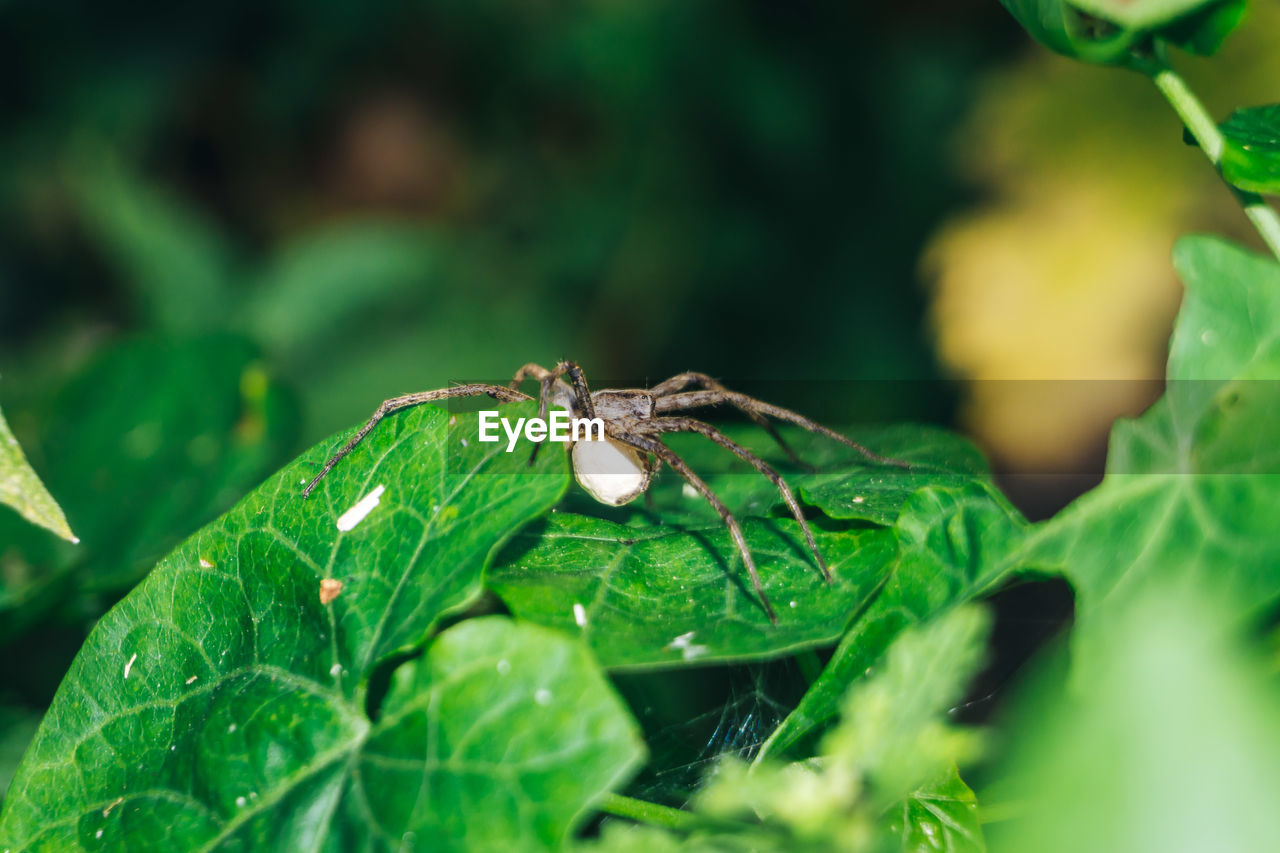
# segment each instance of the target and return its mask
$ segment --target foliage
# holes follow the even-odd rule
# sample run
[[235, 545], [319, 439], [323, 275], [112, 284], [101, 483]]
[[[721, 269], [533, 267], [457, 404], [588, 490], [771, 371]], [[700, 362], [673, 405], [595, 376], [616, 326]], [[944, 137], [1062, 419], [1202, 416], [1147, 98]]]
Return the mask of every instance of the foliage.
[[1246, 190], [1273, 195], [1280, 194], [1280, 104], [1270, 105], [1237, 110], [1222, 123], [1221, 130], [1227, 141], [1227, 148], [1223, 156], [1222, 166], [1224, 177], [1234, 185]]
[[12, 507], [31, 523], [37, 524], [74, 543], [78, 541], [67, 524], [64, 514], [28, 462], [2, 413], [0, 413], [0, 501]]
[[[901, 849], [984, 850], [973, 795], [955, 773], [954, 761], [972, 758], [980, 742], [974, 732], [955, 728], [944, 722], [945, 712], [959, 699], [983, 654], [987, 620], [982, 610], [970, 606], [955, 609], [926, 625], [903, 632], [887, 650], [882, 668], [850, 690], [841, 703], [841, 721], [824, 737], [816, 757], [806, 763], [763, 762], [752, 767], [726, 758], [694, 803], [693, 815], [701, 819], [682, 849], [829, 850], [857, 851], [883, 849], [885, 836], [901, 839]], [[629, 849], [643, 839], [645, 844], [662, 844], [651, 835], [629, 828], [606, 827], [603, 843], [591, 849]]]
[[1059, 53], [1088, 62], [1140, 66], [1139, 54], [1154, 39], [1165, 39], [1194, 52], [1212, 54], [1243, 16], [1247, 0], [1000, 0], [1034, 38]]
[[[998, 487], [980, 452], [959, 435], [912, 423], [848, 433], [899, 464], [882, 464], [820, 436], [784, 430], [804, 464], [790, 463], [754, 424], [729, 431], [774, 463], [797, 492], [834, 577], [826, 584], [775, 485], [697, 436], [671, 442], [741, 519], [779, 620], [767, 619], [722, 522], [668, 475], [637, 505], [602, 509], [575, 489], [563, 449], [480, 443], [470, 405], [419, 406], [390, 415], [304, 499], [300, 489], [354, 432], [345, 428], [283, 465], [314, 399], [299, 407], [285, 387], [350, 368], [326, 343], [350, 327], [381, 338], [380, 320], [459, 297], [440, 283], [476, 274], [477, 302], [511, 300], [458, 326], [457, 359], [507, 316], [553, 317], [538, 292], [504, 291], [502, 276], [538, 268], [538, 282], [592, 268], [604, 241], [517, 251], [520, 236], [572, 231], [552, 201], [483, 233], [452, 224], [344, 222], [261, 248], [158, 186], [100, 133], [81, 137], [60, 168], [69, 213], [129, 290], [130, 308], [158, 333], [114, 340], [5, 403], [19, 436], [85, 543], [77, 550], [7, 513], [0, 520], [0, 642], [35, 651], [48, 624], [93, 625], [37, 727], [30, 684], [0, 691], [0, 774], [33, 733], [0, 804], [0, 849], [635, 850], [986, 850], [1055, 849], [1259, 849], [1280, 831], [1267, 805], [1278, 793], [1275, 691], [1254, 647], [1280, 596], [1279, 463], [1280, 264], [1213, 237], [1182, 239], [1172, 264], [1185, 286], [1161, 398], [1139, 418], [1114, 424], [1103, 482], [1051, 519], [1031, 524]], [[1142, 71], [1165, 96], [1278, 256], [1280, 219], [1255, 193], [1273, 190], [1274, 108], [1255, 108], [1217, 125], [1169, 63], [1169, 47], [1211, 54], [1242, 18], [1237, 0], [1006, 0], [1033, 36], [1071, 57]], [[543, 76], [563, 82], [589, 61], [611, 69], [593, 100], [600, 120], [634, 132], [654, 76], [689, 81], [687, 59], [618, 55], [608, 24], [674, 32], [700, 12], [658, 3], [632, 20], [520, 10], [515, 28], [539, 17], [561, 28], [547, 57], [514, 38], [468, 34], [478, 19], [461, 7], [434, 10], [432, 20], [462, 45], [484, 44], [497, 67], [534, 70], [519, 98], [531, 101]], [[1049, 655], [990, 739], [964, 724], [973, 683], [996, 644], [983, 598], [1049, 574], [1067, 579], [1076, 595], [1069, 674]], [[694, 188], [688, 197], [638, 200], [586, 222], [605, 231], [636, 215], [599, 330], [650, 305], [674, 312], [683, 299], [679, 274], [642, 289], [633, 280], [663, 212], [706, 201]], [[765, 162], [820, 144], [785, 71], [755, 82]], [[754, 741], [721, 737], [751, 729], [714, 688], [718, 678], [790, 665], [801, 675], [777, 698], [761, 687], [744, 713], [762, 731]], [[714, 731], [695, 746], [670, 743], [690, 694], [710, 695]], [[730, 230], [727, 270], [754, 267], [752, 221]], [[530, 336], [598, 328], [561, 318]], [[590, 193], [619, 194], [614, 162]], [[692, 787], [660, 772], [674, 761], [694, 772]], [[498, 353], [534, 338], [489, 334]], [[510, 417], [533, 415], [533, 402], [504, 407]], [[119, 121], [148, 122], [145, 103]], [[375, 13], [338, 29], [379, 26]], [[831, 337], [813, 333], [813, 359]], [[395, 362], [396, 343], [373, 357]]]

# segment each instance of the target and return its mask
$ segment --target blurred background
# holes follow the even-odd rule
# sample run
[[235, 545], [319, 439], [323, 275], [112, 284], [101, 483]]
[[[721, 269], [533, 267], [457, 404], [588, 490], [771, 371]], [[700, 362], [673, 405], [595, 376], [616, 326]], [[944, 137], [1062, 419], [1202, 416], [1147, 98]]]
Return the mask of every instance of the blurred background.
[[[1145, 79], [1059, 60], [1032, 44], [995, 0], [907, 0], [891, 3], [648, 0], [173, 4], [12, 1], [0, 11], [0, 407], [85, 545], [74, 549], [0, 511], [0, 785], [91, 622], [169, 549], [306, 446], [361, 420], [385, 397], [462, 380], [501, 380], [526, 361], [579, 360], [599, 385], [701, 370], [832, 422], [925, 420], [964, 430], [984, 447], [1025, 512], [1043, 518], [1096, 480], [1110, 423], [1155, 399], [1179, 291], [1167, 258], [1177, 235], [1206, 228], [1252, 243], [1244, 219]], [[1215, 113], [1277, 97], [1276, 3], [1259, 3], [1219, 60], [1180, 63]]]

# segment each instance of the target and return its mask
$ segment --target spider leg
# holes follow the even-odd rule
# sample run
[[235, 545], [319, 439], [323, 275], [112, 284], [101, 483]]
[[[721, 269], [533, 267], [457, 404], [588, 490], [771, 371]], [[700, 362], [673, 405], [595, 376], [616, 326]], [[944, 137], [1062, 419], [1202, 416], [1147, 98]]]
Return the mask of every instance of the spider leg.
[[[594, 418], [595, 414], [588, 387], [581, 368], [574, 362], [560, 361], [553, 370], [548, 370], [535, 363], [526, 364], [518, 370], [509, 385], [510, 389], [515, 389], [527, 378], [533, 378], [540, 381], [539, 418], [545, 421], [553, 387], [556, 381], [566, 374], [570, 376], [573, 383], [575, 400], [574, 408], [582, 410], [588, 418]], [[532, 466], [536, 459], [541, 443], [535, 443], [527, 465]]]
[[[649, 389], [650, 395], [656, 398], [670, 395], [696, 386], [703, 390], [729, 392], [728, 388], [707, 374], [699, 372], [685, 372], [671, 377]], [[800, 467], [812, 470], [812, 466], [807, 465], [784, 439], [774, 425], [761, 413], [753, 409], [733, 404], [752, 422], [766, 431], [793, 463]]]
[[526, 394], [501, 386], [485, 384], [465, 384], [458, 386], [431, 391], [413, 393], [385, 400], [364, 425], [343, 447], [330, 457], [320, 471], [303, 489], [302, 496], [307, 498], [319, 481], [333, 469], [339, 461], [353, 450], [384, 417], [398, 410], [448, 398], [487, 395], [501, 402], [513, 402], [533, 399]]
[[759, 400], [738, 392], [713, 390], [682, 392], [655, 399], [655, 413], [664, 413], [727, 404], [757, 412], [798, 426], [836, 441], [857, 451], [871, 461], [887, 466], [909, 469], [913, 467], [911, 463], [880, 455], [836, 432], [796, 412]]
[[826, 581], [830, 583], [832, 579], [831, 573], [817, 545], [809, 525], [800, 506], [791, 489], [777, 472], [763, 460], [751, 453], [709, 424], [688, 417], [674, 417], [651, 420], [640, 425], [641, 431], [654, 433], [677, 432], [694, 432], [702, 435], [746, 461], [773, 483], [778, 489], [804, 534], [809, 548]]
[[[560, 375], [535, 363], [528, 363], [518, 370], [509, 384], [508, 388], [517, 389], [527, 379], [532, 378], [540, 383], [539, 402], [539, 418], [545, 420], [546, 418], [553, 387]], [[530, 468], [535, 464], [538, 453], [541, 447], [541, 443], [534, 443], [527, 464]]]
[[596, 417], [591, 395], [582, 370], [575, 362], [567, 361], [562, 361], [557, 364], [554, 372], [557, 377], [567, 374], [571, 380], [576, 393], [576, 401], [587, 419], [592, 419]]
[[746, 543], [744, 534], [738, 521], [704, 481], [699, 478], [676, 453], [657, 440], [639, 435], [612, 433], [612, 438], [658, 457], [680, 475], [712, 505], [728, 528], [737, 548], [743, 559], [753, 586], [770, 621], [776, 625], [778, 620], [771, 604], [764, 590], [754, 560]]

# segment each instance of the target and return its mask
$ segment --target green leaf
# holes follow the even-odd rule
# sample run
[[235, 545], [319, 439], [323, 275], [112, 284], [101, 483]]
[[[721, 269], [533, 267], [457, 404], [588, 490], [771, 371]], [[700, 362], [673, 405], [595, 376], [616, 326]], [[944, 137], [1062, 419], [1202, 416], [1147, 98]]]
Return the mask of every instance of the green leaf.
[[68, 525], [62, 510], [50, 494], [28, 462], [1, 411], [0, 414], [0, 502], [14, 508], [24, 518], [53, 532], [64, 539], [75, 543], [79, 541]]
[[904, 509], [895, 530], [901, 545], [884, 584], [873, 601], [854, 620], [824, 670], [800, 702], [763, 745], [757, 761], [782, 754], [835, 715], [848, 686], [862, 678], [904, 630], [960, 602], [967, 601], [997, 585], [1017, 563], [1014, 559], [1029, 527], [1023, 518], [994, 487], [979, 482], [957, 489], [927, 489], [917, 494]]
[[1006, 9], [1013, 15], [1032, 37], [1055, 52], [1087, 62], [1105, 64], [1123, 64], [1129, 61], [1131, 48], [1138, 38], [1138, 33], [1089, 20], [1077, 9], [1065, 0], [1000, 0]]
[[1172, 23], [1189, 15], [1214, 5], [1221, 0], [1070, 0], [1070, 4], [1077, 9], [1128, 29], [1152, 29]]
[[881, 583], [895, 548], [891, 530], [878, 528], [833, 532], [813, 531], [835, 580], [826, 584], [795, 521], [747, 519], [742, 526], [779, 621], [774, 627], [754, 594], [736, 549], [723, 525], [693, 527], [627, 526], [602, 519], [559, 512], [518, 536], [499, 557], [489, 574], [489, 585], [518, 617], [584, 636], [605, 666], [629, 668], [655, 665], [728, 661], [765, 656], [833, 642], [840, 636], [851, 614], [864, 606]]
[[[66, 677], [0, 812], [0, 847], [96, 845], [98, 836], [146, 849], [280, 848], [377, 849], [418, 840], [445, 849], [554, 846], [574, 827], [593, 798], [624, 779], [640, 755], [633, 723], [583, 647], [555, 633], [498, 619], [468, 621], [441, 635], [421, 661], [399, 667], [378, 716], [366, 716], [370, 676], [380, 664], [419, 646], [442, 617], [466, 607], [480, 595], [483, 566], [505, 537], [555, 504], [569, 482], [563, 454], [542, 454], [536, 467], [526, 468], [527, 444], [513, 452], [473, 441], [476, 419], [425, 405], [388, 418], [303, 501], [298, 490], [345, 435], [315, 446], [177, 549], [96, 627]], [[329, 604], [320, 603], [321, 579], [343, 584]]]
[[[803, 499], [837, 521], [813, 523], [815, 538], [836, 580], [828, 586], [772, 482], [700, 436], [672, 436], [669, 443], [742, 520], [747, 540], [780, 623], [773, 627], [756, 597], [724, 525], [700, 496], [687, 494], [681, 479], [668, 473], [654, 489], [655, 514], [623, 509], [624, 523], [561, 511], [521, 534], [496, 561], [488, 583], [519, 617], [584, 635], [606, 667], [633, 667], [738, 660], [778, 654], [834, 642], [885, 581], [896, 547], [896, 536], [888, 527], [914, 494], [930, 485], [981, 483], [989, 476], [980, 453], [964, 439], [931, 427], [905, 425], [857, 435], [876, 451], [917, 465], [911, 471], [868, 462], [865, 456], [828, 439], [797, 430], [783, 433], [802, 459], [817, 471], [800, 471], [771, 457], [779, 455], [766, 433], [752, 426], [725, 429], [735, 440], [772, 461]], [[874, 526], [847, 524], [843, 521], [873, 522]], [[992, 493], [980, 488], [984, 501]]]
[[[722, 429], [730, 437], [777, 468], [802, 502], [819, 509], [830, 518], [891, 526], [910, 497], [925, 486], [959, 486], [974, 480], [990, 481], [990, 474], [981, 452], [965, 438], [940, 428], [917, 424], [900, 424], [882, 428], [863, 428], [849, 435], [878, 454], [912, 465], [908, 470], [869, 461], [864, 455], [827, 438], [797, 429], [781, 430], [783, 437], [809, 469], [800, 469], [784, 457], [767, 434], [754, 426], [733, 426]], [[789, 516], [775, 486], [745, 463], [703, 438], [676, 434], [667, 441], [736, 514]], [[655, 490], [654, 506], [669, 518], [673, 510], [709, 519], [718, 518], [703, 499], [684, 490], [679, 477], [670, 477]]]
[[[176, 542], [225, 509], [278, 464], [294, 438], [297, 417], [294, 406], [264, 370], [252, 345], [239, 337], [216, 335], [183, 339], [143, 338], [112, 345], [52, 394], [45, 404], [21, 415], [38, 426], [32, 452], [45, 461], [46, 478], [84, 542], [74, 549], [26, 533], [15, 519], [0, 518], [0, 542], [5, 542], [5, 572], [0, 573], [0, 614], [0, 637], [15, 632], [53, 607], [129, 587]], [[90, 606], [87, 611], [95, 618], [102, 610]]]
[[1162, 39], [1191, 53], [1203, 56], [1213, 56], [1221, 47], [1228, 35], [1236, 29], [1242, 21], [1248, 8], [1248, 0], [1224, 0], [1215, 5], [1205, 8], [1163, 29], [1160, 34]]
[[1237, 110], [1220, 126], [1227, 142], [1221, 162], [1223, 176], [1232, 184], [1247, 191], [1268, 194], [1280, 194], [1280, 104], [1267, 105]]
[[1195, 586], [1248, 611], [1280, 596], [1280, 541], [1275, 534], [1275, 519], [1280, 516], [1280, 455], [1273, 438], [1280, 430], [1280, 284], [1280, 265], [1213, 238], [1188, 238], [1178, 244], [1174, 261], [1188, 289], [1172, 342], [1166, 396], [1138, 420], [1118, 422], [1112, 434], [1107, 473], [1103, 483], [1035, 532], [1019, 559], [1042, 568], [1062, 571], [1078, 591], [1076, 658], [1086, 666], [1109, 654], [1087, 627], [1122, 610], [1124, 603], [1150, 588]]
[[[992, 851], [1060, 853], [1090, 850], [1187, 852], [1211, 850], [1248, 851], [1273, 849], [1279, 828], [1274, 805], [1280, 798], [1280, 701], [1272, 668], [1229, 636], [1235, 617], [1205, 604], [1215, 596], [1212, 587], [1193, 586], [1176, 592], [1153, 589], [1112, 622], [1106, 636], [1107, 655], [1099, 660], [1083, 689], [1064, 694], [1051, 679], [1039, 676], [1011, 716], [1016, 721], [1001, 765], [993, 771], [1000, 789], [1009, 793], [1010, 820], [987, 825]], [[982, 792], [984, 804], [997, 794]]]
[[1207, 55], [1215, 52], [1225, 38], [1240, 22], [1248, 0], [1000, 0], [1009, 11], [1036, 40], [1058, 53], [1090, 63], [1136, 66], [1143, 62], [1133, 49], [1154, 35], [1193, 52]]
[[[930, 836], [923, 821], [899, 825], [894, 816], [912, 813], [912, 799], [927, 812], [923, 802], [963, 798], [956, 787], [942, 780], [955, 772], [955, 762], [973, 757], [978, 743], [975, 733], [950, 726], [945, 717], [984, 658], [989, 619], [982, 609], [966, 605], [901, 633], [887, 651], [882, 666], [840, 699], [841, 721], [822, 741], [819, 762], [783, 764], [771, 760], [759, 763], [749, 771], [737, 760], [723, 761], [709, 785], [695, 800], [696, 811], [723, 820], [762, 820], [770, 835], [788, 842], [779, 849], [861, 850], [885, 849], [870, 842], [887, 830], [902, 840], [893, 846], [908, 850], [914, 833]], [[946, 806], [964, 818], [956, 835], [977, 843], [940, 849], [983, 849], [972, 808]], [[933, 832], [934, 845], [949, 837]]]
[[979, 817], [976, 796], [953, 767], [945, 776], [914, 791], [895, 812], [890, 830], [902, 835], [901, 850], [905, 853], [932, 853], [939, 850], [948, 853], [983, 853], [987, 850]]
[[874, 434], [873, 444], [881, 454], [918, 466], [907, 471], [871, 464], [838, 445], [844, 464], [822, 465], [819, 472], [802, 475], [798, 479], [800, 496], [805, 502], [817, 507], [832, 518], [867, 521], [883, 525], [893, 525], [912, 497], [924, 488], [959, 488], [972, 481], [989, 482], [990, 476], [985, 459], [971, 442], [951, 432], [918, 425], [900, 425]]

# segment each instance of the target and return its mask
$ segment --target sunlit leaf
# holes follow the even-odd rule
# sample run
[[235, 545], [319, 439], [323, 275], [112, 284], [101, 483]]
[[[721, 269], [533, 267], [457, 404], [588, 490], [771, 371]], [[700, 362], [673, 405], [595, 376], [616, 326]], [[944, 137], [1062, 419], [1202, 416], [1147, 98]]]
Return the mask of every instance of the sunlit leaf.
[[1058, 853], [1081, 851], [1158, 851], [1162, 853], [1263, 850], [1273, 848], [1280, 826], [1273, 804], [1280, 796], [1280, 739], [1276, 725], [1280, 710], [1273, 670], [1229, 635], [1235, 617], [1205, 603], [1218, 596], [1209, 586], [1150, 590], [1107, 627], [1105, 656], [1098, 659], [1084, 689], [1064, 694], [1051, 679], [1041, 675], [1012, 712], [1013, 726], [1002, 761], [994, 773], [1010, 819], [988, 825], [992, 851]]
[[[1118, 422], [1113, 431], [1105, 481], [1035, 532], [1021, 558], [1038, 566], [1062, 570], [1077, 590], [1079, 627], [1085, 629], [1149, 588], [1196, 585], [1222, 600], [1263, 606], [1280, 594], [1280, 546], [1274, 534], [1275, 519], [1280, 516], [1280, 454], [1273, 440], [1280, 417], [1280, 265], [1215, 239], [1194, 237], [1180, 242], [1174, 259], [1188, 290], [1172, 341], [1166, 397], [1138, 420]], [[1096, 662], [1108, 653], [1084, 630], [1077, 633], [1078, 655], [1083, 662]]]
[[1028, 529], [1025, 519], [992, 487], [975, 483], [961, 489], [926, 489], [910, 500], [895, 528], [901, 544], [881, 590], [866, 608], [859, 612], [821, 674], [792, 713], [780, 724], [761, 749], [760, 758], [785, 754], [788, 749], [836, 715], [840, 699], [850, 685], [862, 678], [903, 630], [990, 589], [1018, 566], [1019, 548]]
[[0, 413], [0, 502], [9, 505], [30, 522], [46, 528], [64, 539], [74, 542], [79, 541], [68, 525], [62, 510], [31, 467], [2, 413]]
[[475, 419], [426, 405], [387, 419], [304, 501], [300, 488], [345, 435], [319, 444], [180, 546], [98, 625], [75, 661], [19, 770], [0, 816], [0, 847], [61, 847], [128, 840], [137, 849], [293, 848], [374, 849], [421, 840], [441, 849], [556, 846], [577, 823], [591, 801], [627, 775], [640, 754], [634, 725], [583, 646], [550, 632], [498, 618], [465, 622], [438, 637], [423, 659], [397, 668], [385, 701], [369, 693], [370, 677], [378, 665], [420, 645], [441, 618], [479, 597], [483, 567], [500, 542], [555, 503], [568, 483], [563, 454], [545, 454], [532, 470], [524, 453], [473, 441]]
[[1220, 126], [1227, 143], [1221, 163], [1223, 176], [1234, 185], [1249, 191], [1273, 195], [1280, 194], [1280, 103], [1237, 110]]

